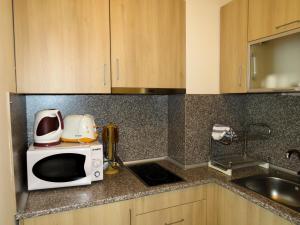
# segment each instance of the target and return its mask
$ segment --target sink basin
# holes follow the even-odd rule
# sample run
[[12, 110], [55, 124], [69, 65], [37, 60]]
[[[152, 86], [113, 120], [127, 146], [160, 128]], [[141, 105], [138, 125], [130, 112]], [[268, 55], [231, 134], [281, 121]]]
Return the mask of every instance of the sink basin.
[[262, 195], [272, 200], [282, 204], [299, 212], [300, 212], [300, 184], [287, 180], [278, 177], [270, 176], [253, 176], [234, 180], [232, 182], [239, 185], [249, 189]]

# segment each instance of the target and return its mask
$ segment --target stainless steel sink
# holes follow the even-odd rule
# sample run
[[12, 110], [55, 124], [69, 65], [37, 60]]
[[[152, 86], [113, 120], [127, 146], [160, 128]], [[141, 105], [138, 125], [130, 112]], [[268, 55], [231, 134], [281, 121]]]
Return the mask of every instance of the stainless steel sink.
[[239, 185], [247, 188], [264, 196], [268, 198], [284, 205], [295, 210], [300, 212], [300, 184], [284, 179], [278, 177], [272, 176], [263, 175], [261, 176], [254, 176], [233, 180], [232, 182]]

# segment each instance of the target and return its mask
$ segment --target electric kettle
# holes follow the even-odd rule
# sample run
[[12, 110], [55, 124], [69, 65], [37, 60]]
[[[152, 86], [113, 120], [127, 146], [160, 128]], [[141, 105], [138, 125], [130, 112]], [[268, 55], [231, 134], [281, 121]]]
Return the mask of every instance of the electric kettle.
[[64, 127], [62, 116], [60, 111], [56, 109], [50, 109], [48, 110], [42, 110], [38, 112], [35, 114], [34, 133], [34, 146], [41, 147], [47, 147], [56, 145], [60, 144], [60, 140]]

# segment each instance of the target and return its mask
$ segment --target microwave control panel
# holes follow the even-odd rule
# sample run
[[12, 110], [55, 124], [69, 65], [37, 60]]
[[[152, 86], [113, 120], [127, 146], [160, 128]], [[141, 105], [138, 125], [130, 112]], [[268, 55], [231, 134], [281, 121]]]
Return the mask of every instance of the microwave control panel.
[[101, 145], [96, 145], [91, 147], [92, 168], [92, 174], [91, 172], [92, 180], [92, 181], [96, 181], [103, 180], [103, 146]]

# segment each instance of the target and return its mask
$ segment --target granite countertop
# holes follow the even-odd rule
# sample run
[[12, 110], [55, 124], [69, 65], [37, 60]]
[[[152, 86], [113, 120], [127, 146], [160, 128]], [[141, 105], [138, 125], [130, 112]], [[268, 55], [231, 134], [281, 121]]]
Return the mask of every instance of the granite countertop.
[[158, 163], [172, 171], [186, 180], [186, 182], [165, 185], [154, 187], [147, 187], [134, 175], [128, 169], [123, 168], [119, 174], [112, 176], [105, 176], [104, 181], [96, 182], [89, 186], [83, 186], [49, 190], [35, 191], [30, 192], [28, 198], [24, 211], [17, 213], [16, 218], [18, 220], [60, 212], [110, 203], [118, 201], [127, 200], [154, 194], [176, 190], [208, 183], [215, 183], [224, 187], [232, 191], [250, 201], [266, 209], [295, 224], [300, 225], [300, 213], [297, 212], [249, 190], [230, 182], [229, 180], [257, 174], [267, 174], [273, 172], [262, 168], [257, 167], [249, 169], [241, 169], [234, 172], [232, 178], [205, 166], [187, 170], [184, 170], [168, 161], [161, 161]]

